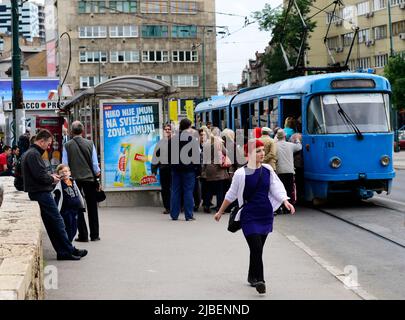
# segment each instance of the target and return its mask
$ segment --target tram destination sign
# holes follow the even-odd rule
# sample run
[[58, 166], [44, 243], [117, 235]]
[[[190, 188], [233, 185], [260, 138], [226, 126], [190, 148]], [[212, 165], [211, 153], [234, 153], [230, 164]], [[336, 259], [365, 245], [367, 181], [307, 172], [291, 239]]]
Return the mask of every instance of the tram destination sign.
[[[23, 102], [25, 110], [30, 111], [42, 111], [57, 110], [58, 106], [57, 101], [54, 101], [47, 100], [43, 101], [25, 101]], [[8, 101], [4, 103], [4, 111], [9, 112], [13, 111], [12, 110], [12, 102]], [[60, 107], [62, 107], [66, 103], [63, 101], [60, 102]]]

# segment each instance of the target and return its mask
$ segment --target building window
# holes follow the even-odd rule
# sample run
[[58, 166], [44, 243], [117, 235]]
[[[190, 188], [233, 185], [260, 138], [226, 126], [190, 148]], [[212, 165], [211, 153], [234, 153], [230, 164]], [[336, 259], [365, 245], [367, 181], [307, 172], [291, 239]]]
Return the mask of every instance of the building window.
[[343, 45], [346, 46], [350, 46], [353, 40], [354, 35], [353, 31], [352, 33], [348, 33], [343, 35], [342, 38], [343, 36]]
[[[99, 77], [97, 76], [84, 76], [80, 77], [80, 88], [83, 89], [93, 87], [99, 84]], [[100, 76], [100, 81], [102, 82], [108, 80], [108, 76]]]
[[405, 3], [405, 0], [391, 0], [391, 6], [398, 5], [402, 3]]
[[137, 10], [137, 1], [135, 0], [128, 0], [126, 1], [109, 1], [109, 6], [111, 14], [112, 13], [135, 13]]
[[175, 62], [198, 62], [198, 52], [196, 51], [172, 51], [172, 61]]
[[132, 25], [127, 25], [125, 26], [111, 26], [109, 27], [110, 37], [113, 38], [118, 38], [127, 37], [127, 38], [134, 37], [139, 37], [138, 26]]
[[159, 63], [165, 62], [169, 62], [169, 51], [143, 51], [142, 54], [142, 62], [161, 62]]
[[82, 51], [79, 53], [80, 57], [80, 63], [92, 63], [107, 62], [107, 52], [97, 51], [92, 51], [94, 52], [88, 51]]
[[369, 29], [363, 29], [358, 32], [358, 43], [363, 43], [367, 41], [369, 41], [370, 38]]
[[180, 14], [197, 14], [197, 2], [183, 1], [171, 1], [170, 5], [171, 13]]
[[136, 63], [140, 61], [139, 56], [139, 51], [111, 51], [110, 54], [110, 62], [113, 63]]
[[142, 37], [148, 38], [153, 37], [167, 38], [168, 36], [168, 26], [156, 25], [143, 25], [142, 28]]
[[168, 1], [141, 1], [140, 4], [140, 9], [141, 13], [168, 13]]
[[373, 0], [373, 3], [374, 11], [380, 10], [386, 7], [386, 0]]
[[385, 25], [381, 25], [383, 26], [378, 26], [374, 28], [374, 38], [375, 40], [384, 39], [387, 37], [387, 26]]
[[370, 68], [371, 62], [370, 63], [370, 58], [368, 57], [364, 57], [366, 58], [361, 58], [357, 60], [357, 65], [359, 69], [366, 69]]
[[173, 78], [173, 85], [177, 87], [198, 87], [199, 85], [199, 80], [198, 75], [173, 75], [172, 80]]
[[107, 36], [107, 27], [105, 26], [80, 26], [79, 29], [79, 38], [106, 38]]
[[339, 47], [339, 37], [337, 36], [333, 37], [327, 39], [328, 48], [331, 49], [337, 49], [335, 48]]
[[151, 77], [158, 80], [164, 81], [170, 84], [171, 84], [171, 79], [170, 75], [155, 75], [151, 76]]
[[105, 11], [105, 2], [107, 1], [79, 1], [78, 4], [78, 12], [81, 13], [104, 13]]
[[392, 24], [392, 29], [394, 37], [395, 36], [405, 32], [405, 20], [401, 20], [403, 21], [396, 22]]
[[333, 12], [327, 12], [326, 15], [326, 24], [339, 22], [342, 21], [343, 12], [341, 8], [340, 10], [336, 10], [338, 11], [333, 14]]
[[369, 1], [364, 1], [366, 2], [361, 2], [356, 5], [357, 7], [357, 15], [359, 16], [364, 15], [370, 12], [370, 10]]
[[381, 68], [385, 66], [388, 62], [388, 54], [382, 54], [384, 55], [379, 55], [375, 56], [375, 67], [377, 68]]
[[172, 28], [172, 38], [196, 38], [197, 36], [197, 27], [195, 26], [189, 26], [173, 25]]

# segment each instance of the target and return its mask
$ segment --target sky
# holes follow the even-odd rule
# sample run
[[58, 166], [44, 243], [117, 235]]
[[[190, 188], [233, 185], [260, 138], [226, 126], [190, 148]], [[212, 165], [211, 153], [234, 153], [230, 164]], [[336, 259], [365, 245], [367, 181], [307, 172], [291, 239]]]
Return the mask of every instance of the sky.
[[222, 15], [218, 12], [237, 14], [235, 15], [247, 16], [250, 21], [255, 20], [251, 17], [251, 13], [263, 9], [266, 3], [269, 3], [273, 8], [281, 4], [283, 0], [216, 0], [217, 21], [216, 22], [217, 26], [228, 26], [230, 33], [235, 32], [235, 34], [225, 38], [217, 37], [218, 88], [220, 92], [223, 85], [226, 86], [230, 83], [237, 84], [241, 82], [241, 75], [242, 71], [247, 64], [249, 59], [254, 58], [256, 51], [263, 52], [271, 38], [271, 33], [264, 31], [260, 31], [256, 22], [237, 32], [244, 24], [244, 17]]

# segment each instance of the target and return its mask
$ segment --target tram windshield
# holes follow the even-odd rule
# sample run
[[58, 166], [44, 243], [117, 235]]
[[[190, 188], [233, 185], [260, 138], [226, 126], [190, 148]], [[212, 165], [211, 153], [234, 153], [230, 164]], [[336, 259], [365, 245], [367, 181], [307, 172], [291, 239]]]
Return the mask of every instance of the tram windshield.
[[[386, 132], [390, 131], [388, 95], [379, 93], [357, 93], [355, 94], [333, 94], [314, 97], [309, 104], [307, 120], [307, 128], [309, 134], [328, 134], [351, 133], [355, 132], [357, 127], [361, 133]], [[346, 116], [342, 118], [342, 110]]]

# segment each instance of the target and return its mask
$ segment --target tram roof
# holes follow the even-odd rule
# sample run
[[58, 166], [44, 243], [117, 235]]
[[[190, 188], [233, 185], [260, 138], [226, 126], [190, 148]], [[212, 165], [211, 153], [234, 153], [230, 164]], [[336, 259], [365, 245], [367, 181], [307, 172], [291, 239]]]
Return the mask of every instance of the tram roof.
[[[360, 73], [343, 72], [339, 73], [333, 73], [304, 76], [288, 79], [272, 84], [254, 89], [238, 94], [233, 101], [231, 105], [236, 105], [247, 102], [270, 96], [281, 95], [299, 95], [304, 94], [310, 91], [313, 84], [320, 81], [333, 77], [333, 79], [377, 79], [388, 82], [385, 78], [377, 75], [365, 73]], [[211, 101], [208, 101], [198, 104], [195, 110], [196, 112], [200, 112], [220, 108], [227, 106], [232, 98], [232, 96], [229, 96], [222, 98]]]
[[76, 95], [66, 104], [61, 108], [66, 110], [83, 101], [88, 97], [105, 98], [121, 98], [125, 99], [146, 98], [161, 98], [180, 91], [177, 88], [172, 86], [166, 82], [148, 77], [136, 75], [127, 75], [106, 80], [96, 86], [81, 92]]

